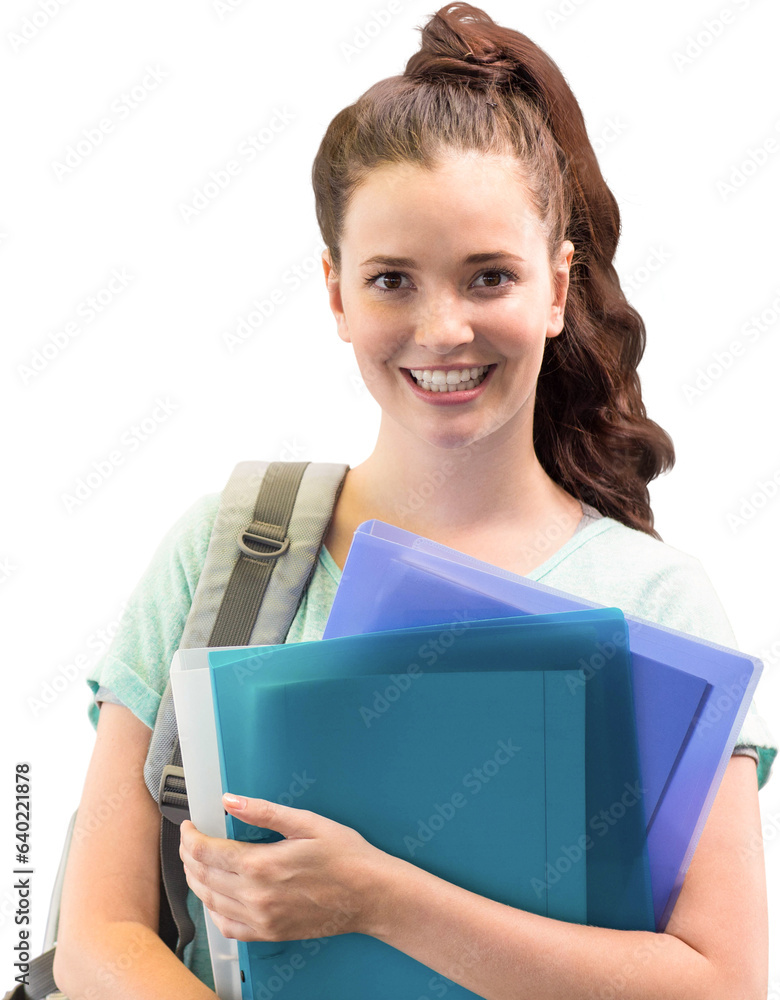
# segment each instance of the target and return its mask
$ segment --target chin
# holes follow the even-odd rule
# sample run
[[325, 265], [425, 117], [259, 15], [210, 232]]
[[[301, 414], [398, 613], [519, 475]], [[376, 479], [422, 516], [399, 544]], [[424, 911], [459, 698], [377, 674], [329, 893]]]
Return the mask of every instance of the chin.
[[473, 446], [477, 444], [489, 435], [479, 430], [471, 433], [459, 433], [455, 431], [448, 433], [439, 433], [429, 437], [418, 433], [430, 446], [446, 451], [453, 451]]

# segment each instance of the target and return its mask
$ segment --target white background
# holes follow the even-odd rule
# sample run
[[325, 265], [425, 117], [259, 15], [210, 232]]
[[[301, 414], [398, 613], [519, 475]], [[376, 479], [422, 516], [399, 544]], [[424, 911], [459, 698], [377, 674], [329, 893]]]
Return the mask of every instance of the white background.
[[[92, 664], [101, 629], [110, 630], [163, 535], [197, 496], [220, 491], [236, 461], [253, 458], [359, 462], [370, 452], [378, 426], [378, 408], [360, 382], [351, 349], [337, 338], [325, 291], [309, 170], [331, 118], [377, 80], [402, 72], [435, 5], [402, 0], [377, 31], [373, 13], [388, 9], [386, 1], [296, 5], [244, 0], [226, 14], [210, 3], [68, 0], [48, 19], [33, 0], [5, 0], [0, 18], [2, 363], [0, 390], [4, 439], [0, 596], [9, 698], [3, 699], [2, 853], [0, 904], [4, 990], [12, 984], [12, 764], [31, 762], [33, 795], [33, 942], [39, 950], [65, 826], [78, 801], [93, 741], [84, 670], [67, 669], [79, 654]], [[616, 264], [629, 297], [647, 323], [648, 346], [640, 371], [648, 413], [672, 434], [678, 455], [675, 470], [651, 487], [657, 527], [665, 541], [700, 558], [719, 592], [742, 648], [765, 658], [756, 704], [778, 734], [780, 631], [777, 588], [780, 473], [777, 398], [780, 273], [777, 246], [780, 130], [776, 67], [780, 13], [770, 0], [633, 4], [609, 0], [549, 3], [490, 0], [485, 7], [495, 20], [529, 34], [560, 65], [581, 105], [605, 175], [621, 207], [623, 231]], [[780, 938], [780, 775], [760, 795], [770, 888], [771, 934]], [[221, 338], [277, 288], [285, 301], [231, 354]], [[205, 209], [185, 222], [181, 209], [232, 158], [242, 169]], [[84, 500], [67, 508], [62, 498], [118, 448], [122, 459]], [[251, 163], [239, 150], [281, 111], [292, 118]], [[114, 127], [66, 173], [54, 165], [109, 116]], [[133, 277], [90, 322], [85, 301], [107, 286], [114, 268]], [[168, 399], [171, 412], [133, 449], [124, 432], [154, 415], [157, 399]], [[135, 87], [145, 100], [123, 113], [114, 102]], [[51, 340], [72, 321], [80, 332], [56, 350]], [[42, 709], [35, 701], [57, 677], [57, 694]], [[780, 957], [776, 948], [770, 979], [780, 995]], [[284, 277], [296, 266], [306, 275], [296, 289]], [[42, 371], [26, 371], [47, 343]], [[759, 336], [743, 332], [763, 311]]]

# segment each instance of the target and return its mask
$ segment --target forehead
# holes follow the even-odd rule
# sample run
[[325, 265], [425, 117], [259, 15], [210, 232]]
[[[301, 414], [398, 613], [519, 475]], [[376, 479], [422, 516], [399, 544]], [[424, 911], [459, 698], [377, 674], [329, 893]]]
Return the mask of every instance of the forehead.
[[343, 236], [344, 251], [359, 253], [389, 239], [403, 239], [441, 252], [447, 246], [488, 239], [527, 244], [541, 237], [541, 223], [529, 197], [517, 159], [511, 156], [488, 155], [477, 152], [447, 156], [430, 169], [409, 163], [380, 165], [372, 170], [354, 191], [346, 214]]

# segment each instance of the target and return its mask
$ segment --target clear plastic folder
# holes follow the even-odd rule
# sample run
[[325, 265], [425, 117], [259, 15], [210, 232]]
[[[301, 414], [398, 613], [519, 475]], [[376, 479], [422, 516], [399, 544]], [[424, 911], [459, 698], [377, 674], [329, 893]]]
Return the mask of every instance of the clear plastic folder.
[[[530, 911], [572, 921], [651, 930], [653, 914], [626, 626], [621, 611], [605, 610], [448, 623], [276, 646], [180, 652], [172, 674], [193, 823], [207, 806], [216, 827], [215, 788], [303, 807], [355, 828], [377, 847], [472, 891]], [[427, 995], [434, 979], [454, 998], [475, 995], [378, 939], [358, 933], [339, 933], [297, 942], [233, 942], [225, 949], [209, 927], [212, 956], [226, 956], [214, 977], [231, 984], [220, 996], [233, 1000], [272, 995], [280, 982], [288, 999], [390, 1000]], [[221, 835], [252, 842], [280, 840], [280, 835], [224, 816]], [[216, 783], [214, 761], [195, 760], [193, 743], [213, 727], [220, 779]], [[185, 674], [203, 673], [207, 661], [212, 687], [188, 698]], [[619, 731], [620, 754], [603, 738], [607, 729]], [[614, 650], [597, 671], [588, 669], [611, 643]]]
[[[656, 930], [665, 929], [763, 668], [761, 660], [627, 614], [638, 744], [647, 816], [647, 838]], [[595, 604], [519, 576], [383, 522], [374, 520], [361, 524], [355, 533], [325, 632], [325, 638], [449, 621], [458, 618], [489, 618], [597, 608]], [[622, 751], [616, 731], [607, 734], [616, 755]]]

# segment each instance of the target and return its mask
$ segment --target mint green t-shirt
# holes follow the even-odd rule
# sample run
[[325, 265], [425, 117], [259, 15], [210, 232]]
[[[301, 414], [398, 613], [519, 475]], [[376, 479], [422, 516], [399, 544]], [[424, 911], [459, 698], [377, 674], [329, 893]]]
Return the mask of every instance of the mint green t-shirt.
[[[606, 516], [587, 524], [546, 561], [526, 575], [549, 586], [694, 635], [735, 649], [736, 642], [731, 625], [699, 560]], [[87, 711], [92, 725], [97, 728], [99, 709], [95, 694], [124, 704], [151, 729], [166, 685], [171, 661], [177, 650], [205, 558], [221, 495], [207, 494], [192, 505], [165, 536], [131, 596], [111, 646], [86, 677], [94, 698]], [[323, 546], [310, 583], [288, 633], [287, 643], [321, 639], [342, 572]], [[755, 755], [759, 789], [766, 783], [778, 748], [752, 701], [734, 750]], [[188, 907], [195, 925], [195, 939], [185, 948], [184, 963], [202, 981], [214, 989], [202, 902], [188, 889]]]

